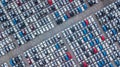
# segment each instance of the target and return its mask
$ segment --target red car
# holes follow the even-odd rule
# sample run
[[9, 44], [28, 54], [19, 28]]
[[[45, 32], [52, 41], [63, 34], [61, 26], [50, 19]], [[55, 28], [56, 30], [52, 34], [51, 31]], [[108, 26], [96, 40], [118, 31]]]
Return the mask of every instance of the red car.
[[29, 57], [27, 60], [29, 64], [32, 64], [32, 62]]

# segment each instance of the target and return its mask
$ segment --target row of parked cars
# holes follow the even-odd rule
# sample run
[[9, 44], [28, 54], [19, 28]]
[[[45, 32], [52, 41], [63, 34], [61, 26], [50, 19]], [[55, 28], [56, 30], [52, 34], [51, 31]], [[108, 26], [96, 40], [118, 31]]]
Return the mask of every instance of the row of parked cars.
[[0, 67], [9, 67], [7, 63], [5, 62], [6, 63], [0, 64]]
[[[75, 1], [70, 1], [70, 3], [66, 3], [68, 2], [66, 0], [64, 4], [64, 1], [63, 4], [58, 3], [54, 4], [54, 6], [60, 6], [58, 7], [60, 9], [57, 9], [57, 7], [56, 8], [57, 10], [53, 13], [53, 17], [58, 25], [59, 24], [60, 24], [72, 17], [78, 14], [83, 12], [83, 11], [87, 10], [88, 7], [86, 3], [82, 0], [81, 1], [79, 0], [73, 0]], [[58, 5], [58, 4], [59, 4], [60, 5]]]
[[[10, 21], [10, 22], [12, 26], [10, 27], [11, 28], [6, 30], [12, 32], [13, 35], [14, 33], [13, 38], [14, 36], [16, 40], [17, 39], [18, 44], [21, 45], [21, 44], [18, 43], [23, 42], [22, 43], [22, 44], [27, 41], [32, 40], [30, 39], [35, 38], [35, 36], [43, 33], [53, 28], [54, 26], [50, 20], [49, 16], [46, 16], [41, 18], [40, 19], [41, 15], [33, 9], [34, 8], [30, 6], [35, 4], [33, 4], [33, 1], [28, 1], [27, 3], [27, 1], [22, 3], [27, 4], [29, 5], [27, 5], [22, 6], [21, 4], [21, 7], [22, 7], [26, 10], [28, 11], [22, 12], [23, 11], [19, 10], [20, 8], [19, 8], [20, 6], [18, 6], [17, 8], [16, 4], [10, 2], [9, 5], [7, 5], [4, 7], [9, 16], [12, 21]], [[7, 24], [7, 23], [3, 23], [3, 25], [8, 25]], [[2, 28], [6, 29], [6, 26]]]
[[25, 67], [25, 64], [21, 55], [18, 55], [18, 56], [11, 58], [10, 57], [9, 64], [13, 67]]
[[[55, 8], [58, 9], [56, 8], [60, 8], [53, 13], [53, 17], [58, 25], [64, 22], [65, 21], [66, 21], [72, 17], [74, 17], [74, 16], [79, 14], [83, 12], [88, 9], [88, 7], [87, 3], [83, 0], [69, 0], [70, 3], [68, 3], [68, 0], [64, 0], [66, 1], [62, 1], [64, 2], [60, 4], [61, 3], [57, 3], [52, 6], [59, 6]], [[97, 1], [99, 0], [93, 1], [92, 0], [87, 2], [92, 4], [90, 5], [93, 5], [99, 2]], [[93, 2], [95, 3], [92, 3]]]
[[54, 67], [58, 66], [63, 67], [70, 67], [75, 66], [75, 63], [73, 59], [71, 58], [73, 58], [71, 54], [63, 41], [60, 35], [58, 34], [56, 35], [52, 36], [54, 37], [49, 38], [46, 40], [31, 48], [24, 52], [24, 55], [26, 59], [27, 60], [29, 65], [31, 66], [29, 67], [46, 67], [50, 66]]
[[101, 26], [104, 32], [106, 33], [107, 37], [112, 38], [113, 41], [115, 42], [120, 40], [119, 36], [120, 28], [120, 1], [118, 0], [117, 1], [113, 3], [106, 7], [105, 7], [99, 11], [95, 14], [97, 18], [98, 19], [100, 24], [101, 24]]
[[[63, 31], [62, 31], [58, 34], [50, 38], [49, 39], [42, 42], [36, 46], [32, 47], [32, 48], [27, 50], [24, 54], [25, 57], [28, 62], [28, 64], [32, 67], [37, 66], [35, 67], [43, 66], [47, 67], [48, 66], [57, 66], [64, 67], [62, 66], [68, 67], [73, 66], [77, 66], [77, 64], [73, 58], [74, 56], [75, 58], [81, 67], [96, 66], [101, 67], [105, 66], [107, 67], [120, 66], [120, 57], [119, 59], [120, 54], [119, 49], [112, 39], [105, 36], [101, 31], [93, 17], [94, 16], [90, 16], [81, 21], [77, 22], [76, 24], [71, 26]], [[74, 53], [72, 55], [70, 51], [69, 51], [70, 48], [72, 52]], [[65, 41], [62, 39], [65, 38]], [[67, 47], [71, 47], [69, 48]], [[62, 37], [63, 36], [65, 37]]]
[[[0, 32], [1, 30], [0, 35], [0, 56], [4, 55], [13, 49], [18, 45], [20, 46], [33, 39], [39, 35], [44, 33], [44, 32], [48, 31], [53, 28], [54, 28], [54, 24], [53, 26], [51, 19], [47, 16], [40, 18], [41, 16], [38, 12], [34, 13], [36, 12], [32, 9], [34, 8], [29, 9], [28, 8], [28, 7], [30, 8], [32, 4], [34, 6], [33, 1], [27, 1], [27, 0], [23, 2], [22, 2], [24, 6], [20, 5], [22, 6], [17, 7], [15, 3], [11, 0], [2, 0], [1, 3], [3, 4], [7, 4], [2, 6], [1, 5], [0, 12], [0, 29], [1, 27]], [[25, 12], [23, 9], [24, 9], [29, 10]], [[11, 45], [6, 45], [6, 44], [10, 44]], [[18, 0], [20, 3], [21, 1]], [[15, 2], [17, 2], [18, 4], [17, 0]], [[29, 4], [27, 5], [24, 4]]]
[[[120, 23], [119, 25], [120, 21], [120, 18], [119, 20], [120, 16], [120, 0], [116, 0], [116, 1], [108, 6], [105, 7], [96, 13], [95, 15], [97, 18], [99, 22], [99, 24], [101, 24], [102, 29], [110, 40], [111, 43], [109, 44], [113, 44], [115, 42], [116, 43], [117, 41], [118, 45], [116, 46], [117, 45], [110, 46], [109, 51], [111, 49], [113, 52], [111, 56], [112, 57], [111, 60], [113, 60], [115, 65], [118, 67], [120, 66], [120, 56], [119, 58], [120, 54], [119, 49], [116, 48], [120, 45], [120, 37], [119, 39], [120, 35], [120, 32], [119, 34], [120, 30]], [[114, 65], [110, 64], [111, 67], [114, 67]]]
[[[23, 54], [26, 59], [24, 59], [28, 62], [24, 62], [23, 59], [24, 58], [20, 55], [16, 56], [17, 57], [10, 58], [9, 62], [11, 66], [16, 67], [26, 67], [26, 64], [29, 64], [30, 67], [54, 67], [58, 66], [63, 67], [74, 67], [78, 65], [82, 67], [103, 67], [114, 67], [114, 65], [118, 67], [120, 66], [120, 51], [118, 47], [119, 46], [114, 43], [116, 42], [115, 39], [104, 35], [107, 35], [102, 32], [101, 32], [100, 28], [97, 24], [97, 21], [94, 20], [93, 16], [90, 16], [84, 19], [85, 20], [80, 21], [61, 32], [34, 46], [24, 52]], [[106, 8], [104, 8], [106, 12], [105, 13], [100, 11], [97, 13], [96, 14], [97, 18], [99, 21], [101, 25], [106, 25], [107, 22], [111, 22], [107, 24], [111, 27], [110, 29], [114, 27], [114, 28], [119, 27], [119, 26], [112, 24], [111, 21], [117, 18], [118, 20], [116, 23], [119, 23], [119, 9], [118, 10], [119, 4], [119, 0], [114, 3], [110, 4], [110, 6]], [[20, 41], [17, 40], [19, 45], [22, 43], [23, 45], [28, 39], [28, 42], [30, 37], [31, 39], [35, 38], [36, 35], [37, 36], [39, 32], [37, 32], [40, 30], [34, 30], [29, 34], [31, 34], [29, 38], [26, 37], [25, 37], [29, 32], [24, 32], [29, 29], [25, 28], [25, 31], [23, 30], [22, 30], [23, 32], [18, 32], [14, 34], [13, 34], [15, 39], [19, 39], [20, 37], [23, 38], [23, 43], [22, 41], [21, 43], [22, 39], [18, 40]], [[120, 35], [116, 32], [117, 31], [112, 29], [112, 32], [111, 31], [110, 34], [112, 33], [112, 37], [113, 36], [119, 40]], [[45, 2], [43, 0], [43, 4], [44, 3], [48, 2], [48, 5], [46, 6], [53, 6], [54, 1], [57, 2], [57, 0], [51, 1], [53, 0], [45, 0]], [[99, 18], [103, 16], [101, 15], [105, 15], [107, 16], [109, 20], [108, 19], [106, 23], [101, 22], [100, 21], [100, 20], [104, 21], [104, 19], [101, 19]], [[20, 5], [23, 3], [24, 4], [28, 2], [25, 0], [25, 1], [21, 3], [21, 2], [18, 1], [17, 3], [19, 7], [23, 5]], [[27, 21], [27, 24], [25, 23], [26, 25], [29, 24], [33, 24], [37, 23]], [[44, 22], [44, 20], [40, 19], [41, 23], [38, 23], [42, 25], [45, 25], [41, 22]], [[69, 0], [70, 3], [76, 2], [78, 1]], [[113, 14], [109, 14], [108, 12], [114, 11], [113, 12]], [[37, 5], [40, 3], [35, 1], [34, 1], [36, 4]], [[95, 0], [88, 1], [94, 3]], [[32, 29], [36, 28], [36, 26], [30, 28], [32, 28]], [[65, 0], [65, 3], [67, 3], [67, 0]], [[26, 20], [30, 20], [28, 19], [26, 18]], [[103, 31], [105, 30], [107, 29], [103, 29]], [[108, 15], [104, 14], [107, 13]], [[116, 33], [118, 35], [116, 36]], [[10, 4], [12, 4], [11, 2]], [[90, 6], [92, 6], [91, 4]], [[9, 43], [8, 41], [7, 43]], [[118, 5], [115, 5], [116, 4]], [[114, 12], [115, 11], [117, 12]], [[34, 35], [33, 34], [34, 32]]]
[[[119, 66], [120, 66], [120, 62], [119, 59], [120, 61], [119, 55], [120, 57], [119, 51], [120, 51], [116, 44], [114, 44], [114, 40], [113, 42], [111, 38], [110, 39], [104, 36], [96, 22], [92, 16], [88, 17], [81, 21], [77, 22], [78, 23], [68, 28], [63, 31], [62, 32], [62, 33], [64, 36], [67, 42], [67, 43], [70, 47], [72, 51], [73, 52], [76, 59], [79, 63], [80, 66], [83, 67], [89, 67], [87, 66], [94, 67], [92, 66], [100, 67], [104, 67], [102, 66], [109, 67], [113, 67], [114, 65]], [[116, 54], [114, 57], [114, 53]], [[113, 62], [115, 63], [110, 63]]]
[[8, 19], [7, 16], [6, 16], [4, 11], [0, 5], [0, 22], [1, 20], [0, 25], [0, 57], [6, 54], [12, 50], [15, 49], [16, 45], [15, 47], [15, 44], [9, 35], [10, 34], [14, 31], [11, 29], [9, 31], [7, 30], [5, 31], [1, 29], [5, 27], [6, 28], [11, 26], [10, 23], [4, 24], [1, 23], [3, 22], [7, 22]]
[[[26, 43], [35, 38], [39, 35], [45, 33], [45, 32], [50, 30], [55, 27], [54, 23], [53, 22], [57, 21], [57, 24], [61, 24], [63, 21], [68, 20], [68, 18], [72, 17], [84, 11], [89, 7], [85, 1], [83, 0], [63, 0], [65, 1], [57, 0], [46, 0], [42, 1], [36, 0], [14, 0], [16, 1], [8, 0], [3, 0], [1, 1], [0, 12], [0, 39], [1, 43], [0, 50], [0, 56], [4, 55], [10, 51], [14, 49], [15, 49], [15, 47], [19, 45], [20, 46]], [[99, 0], [94, 1], [90, 0], [87, 2], [90, 3], [93, 5], [99, 2], [97, 1]], [[9, 41], [10, 39], [10, 42], [5, 42], [8, 41]], [[5, 45], [8, 44], [10, 45]]]

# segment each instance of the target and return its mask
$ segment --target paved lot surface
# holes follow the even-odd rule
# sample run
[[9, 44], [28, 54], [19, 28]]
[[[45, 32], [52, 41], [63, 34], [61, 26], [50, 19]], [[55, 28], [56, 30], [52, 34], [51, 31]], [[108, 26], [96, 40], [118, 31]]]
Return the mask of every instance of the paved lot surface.
[[23, 52], [32, 47], [36, 45], [44, 40], [45, 40], [50, 37], [56, 34], [56, 33], [60, 33], [58, 32], [62, 31], [72, 25], [76, 23], [75, 22], [82, 20], [87, 17], [93, 14], [105, 6], [106, 6], [116, 0], [103, 0], [101, 3], [101, 1], [97, 4], [92, 7], [88, 8], [89, 9], [84, 12], [72, 18], [60, 25], [55, 27], [55, 28], [39, 36], [33, 40], [25, 44], [20, 47], [18, 47], [14, 50], [10, 52], [4, 56], [0, 57], [0, 64], [4, 62], [10, 63], [9, 62], [9, 58], [16, 56], [19, 54], [22, 54], [23, 56]]

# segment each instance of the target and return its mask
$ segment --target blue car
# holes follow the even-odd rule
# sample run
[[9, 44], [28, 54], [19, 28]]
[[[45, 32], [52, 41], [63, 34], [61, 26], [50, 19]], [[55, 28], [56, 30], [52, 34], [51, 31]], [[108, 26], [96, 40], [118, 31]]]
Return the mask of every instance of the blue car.
[[11, 58], [9, 62], [11, 66], [14, 66], [15, 65], [12, 59]]

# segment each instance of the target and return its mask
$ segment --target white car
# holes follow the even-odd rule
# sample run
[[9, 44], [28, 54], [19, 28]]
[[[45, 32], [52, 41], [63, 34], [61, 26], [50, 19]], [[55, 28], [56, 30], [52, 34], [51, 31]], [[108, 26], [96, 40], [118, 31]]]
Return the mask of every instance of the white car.
[[3, 67], [9, 67], [7, 63], [4, 63], [0, 66]]
[[16, 44], [13, 43], [9, 44], [10, 51], [11, 50], [15, 49], [15, 45]]

